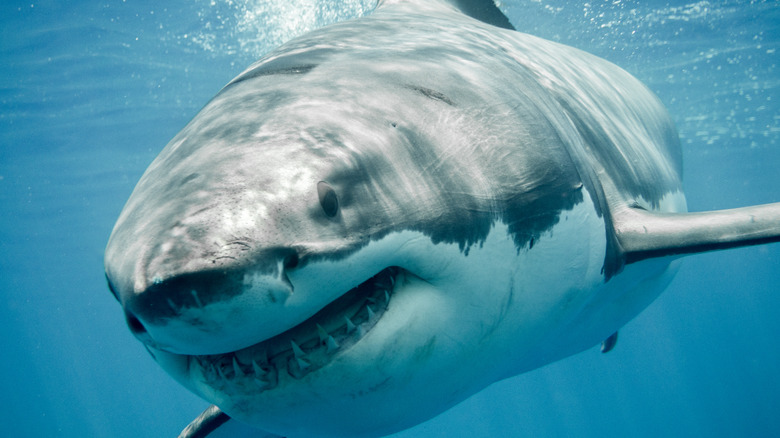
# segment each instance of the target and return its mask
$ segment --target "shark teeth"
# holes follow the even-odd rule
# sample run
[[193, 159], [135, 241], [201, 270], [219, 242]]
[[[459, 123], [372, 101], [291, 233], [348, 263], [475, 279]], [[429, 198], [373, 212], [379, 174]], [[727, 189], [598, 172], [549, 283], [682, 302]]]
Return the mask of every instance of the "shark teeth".
[[267, 371], [262, 368], [257, 362], [253, 360], [252, 363], [252, 368], [254, 373], [256, 377], [260, 378], [266, 375]]
[[[309, 319], [287, 331], [253, 346], [230, 353], [214, 355], [191, 356], [191, 360], [198, 363], [203, 382], [218, 389], [233, 391], [242, 388], [251, 391], [265, 391], [277, 387], [283, 371], [294, 379], [301, 379], [327, 364], [335, 354], [350, 347], [368, 334], [389, 307], [396, 282], [396, 277], [404, 272], [401, 268], [390, 267], [340, 297]], [[193, 298], [198, 301], [197, 292], [193, 291]]]
[[325, 329], [319, 324], [316, 325], [319, 338], [319, 339], [321, 343], [326, 341], [329, 335]]
[[328, 336], [326, 343], [327, 352], [330, 353], [335, 352], [338, 348], [339, 350], [339, 344], [338, 344], [333, 336]]
[[203, 307], [202, 303], [199, 298], [199, 296], [197, 290], [194, 289], [190, 291], [190, 292], [196, 305], [196, 307], [200, 308]]
[[238, 365], [237, 360], [235, 356], [233, 356], [233, 358], [232, 362], [234, 370], [234, 374], [238, 377], [245, 377], [245, 375], [240, 366]]
[[308, 369], [311, 365], [311, 364], [306, 361], [305, 360], [300, 358], [296, 358], [296, 361], [298, 365], [299, 369], [304, 370]]
[[355, 331], [356, 330], [356, 326], [355, 325], [349, 317], [345, 316], [346, 325], [347, 333], [351, 333]]
[[305, 354], [301, 348], [295, 343], [296, 342], [292, 340], [290, 341], [292, 350], [295, 357], [298, 358], [305, 356]]

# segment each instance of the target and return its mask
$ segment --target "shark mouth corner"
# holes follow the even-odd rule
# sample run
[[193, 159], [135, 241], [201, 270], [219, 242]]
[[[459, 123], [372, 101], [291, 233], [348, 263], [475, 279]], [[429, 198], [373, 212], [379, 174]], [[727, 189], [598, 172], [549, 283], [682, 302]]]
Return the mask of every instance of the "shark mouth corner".
[[299, 379], [329, 363], [335, 355], [346, 350], [363, 338], [376, 324], [388, 309], [396, 284], [402, 280], [403, 274], [412, 275], [398, 267], [388, 267], [330, 303], [308, 319], [287, 331], [246, 348], [225, 354], [188, 356], [190, 375], [216, 390], [241, 390], [254, 392], [270, 390], [276, 387], [285, 373], [294, 379]]

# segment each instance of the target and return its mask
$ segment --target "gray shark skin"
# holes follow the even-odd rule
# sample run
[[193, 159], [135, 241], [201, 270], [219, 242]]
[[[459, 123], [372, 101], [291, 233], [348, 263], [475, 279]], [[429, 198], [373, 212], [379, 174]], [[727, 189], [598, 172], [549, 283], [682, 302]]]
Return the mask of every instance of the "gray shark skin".
[[384, 1], [371, 16], [322, 28], [287, 43], [258, 61], [225, 86], [163, 150], [142, 177], [118, 219], [105, 252], [105, 269], [110, 288], [123, 307], [130, 329], [163, 368], [188, 389], [214, 404], [181, 436], [212, 436], [228, 425], [257, 427], [257, 435], [367, 437], [387, 435], [427, 420], [495, 382], [585, 350], [606, 340], [604, 352], [614, 347], [618, 329], [648, 305], [670, 282], [683, 254], [780, 241], [780, 203], [717, 212], [687, 213], [681, 178], [681, 152], [676, 130], [663, 105], [647, 88], [618, 67], [579, 50], [516, 32], [491, 1]]

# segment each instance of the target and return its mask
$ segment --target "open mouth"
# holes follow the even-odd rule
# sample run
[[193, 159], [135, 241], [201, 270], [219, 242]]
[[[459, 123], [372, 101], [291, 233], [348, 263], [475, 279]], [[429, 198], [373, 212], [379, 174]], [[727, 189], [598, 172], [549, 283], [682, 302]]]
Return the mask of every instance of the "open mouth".
[[373, 328], [388, 308], [397, 282], [402, 280], [403, 269], [396, 267], [388, 267], [332, 302], [305, 321], [287, 331], [249, 347], [231, 353], [190, 356], [189, 366], [198, 368], [206, 384], [219, 390], [228, 386], [241, 386], [263, 391], [272, 389], [278, 385], [280, 373], [286, 373], [297, 380], [329, 363], [334, 355], [351, 347]]

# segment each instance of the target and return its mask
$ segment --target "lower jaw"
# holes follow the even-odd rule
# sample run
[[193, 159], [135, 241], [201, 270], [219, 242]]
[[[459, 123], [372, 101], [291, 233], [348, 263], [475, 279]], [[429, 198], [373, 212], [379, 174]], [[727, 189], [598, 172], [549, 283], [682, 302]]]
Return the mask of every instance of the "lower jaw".
[[390, 306], [395, 285], [409, 274], [401, 268], [389, 267], [345, 294], [302, 323], [283, 333], [247, 348], [230, 353], [213, 355], [188, 356], [189, 377], [219, 392], [231, 392], [236, 391], [256, 393], [272, 390], [277, 387], [280, 381], [289, 378], [298, 380], [330, 363], [335, 356], [346, 351], [374, 327]]

